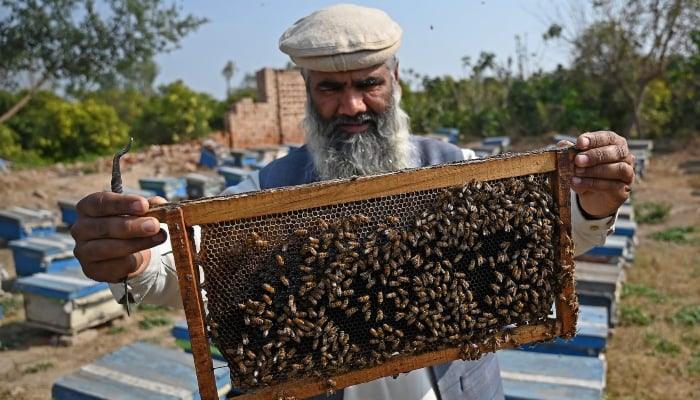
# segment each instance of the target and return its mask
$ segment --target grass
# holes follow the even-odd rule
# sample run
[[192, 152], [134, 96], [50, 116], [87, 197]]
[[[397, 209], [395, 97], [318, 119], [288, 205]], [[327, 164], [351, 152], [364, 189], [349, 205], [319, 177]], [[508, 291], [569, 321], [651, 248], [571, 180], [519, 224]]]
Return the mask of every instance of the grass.
[[669, 318], [670, 322], [678, 325], [682, 325], [690, 327], [695, 327], [700, 326], [700, 306], [698, 305], [692, 307], [684, 306], [677, 312]]
[[648, 326], [652, 321], [652, 317], [643, 311], [639, 306], [633, 305], [623, 305], [620, 310], [620, 324], [627, 326]]
[[55, 365], [51, 362], [43, 362], [29, 367], [22, 371], [26, 374], [31, 374], [45, 371], [55, 367]]
[[675, 227], [671, 228], [661, 231], [653, 233], [651, 236], [652, 239], [680, 244], [684, 244], [695, 243], [700, 242], [700, 238], [696, 234], [696, 228], [692, 226], [682, 226], [680, 227]]
[[657, 224], [666, 220], [672, 206], [666, 203], [646, 202], [644, 203], [634, 204], [635, 220], [638, 224]]
[[23, 308], [23, 297], [21, 294], [9, 293], [0, 294], [0, 308], [2, 308], [7, 316]]
[[170, 325], [173, 322], [170, 318], [159, 315], [152, 316], [147, 316], [143, 319], [138, 322], [139, 328], [145, 330], [151, 329], [162, 326]]
[[622, 298], [633, 296], [639, 296], [647, 298], [658, 304], [662, 303], [666, 301], [666, 296], [654, 289], [649, 287], [645, 284], [629, 283], [623, 287], [621, 295]]

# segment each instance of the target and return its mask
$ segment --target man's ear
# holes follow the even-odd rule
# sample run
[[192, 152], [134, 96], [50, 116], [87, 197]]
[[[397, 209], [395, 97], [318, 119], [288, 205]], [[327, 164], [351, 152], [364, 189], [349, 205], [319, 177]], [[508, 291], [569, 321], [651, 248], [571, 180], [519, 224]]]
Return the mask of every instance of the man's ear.
[[398, 86], [399, 94], [402, 95], [402, 88], [400, 84], [399, 67], [399, 61], [397, 58], [396, 60], [393, 73], [393, 74]]

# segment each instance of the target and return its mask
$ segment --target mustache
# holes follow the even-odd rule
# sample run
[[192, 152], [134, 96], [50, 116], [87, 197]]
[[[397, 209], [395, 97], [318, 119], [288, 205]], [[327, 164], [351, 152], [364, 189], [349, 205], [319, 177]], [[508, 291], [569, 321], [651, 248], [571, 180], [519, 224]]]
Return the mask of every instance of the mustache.
[[350, 124], [360, 124], [370, 122], [377, 126], [379, 120], [379, 116], [375, 113], [370, 111], [359, 113], [353, 116], [341, 115], [336, 116], [331, 119], [328, 123], [329, 127], [333, 130], [337, 129], [339, 125]]

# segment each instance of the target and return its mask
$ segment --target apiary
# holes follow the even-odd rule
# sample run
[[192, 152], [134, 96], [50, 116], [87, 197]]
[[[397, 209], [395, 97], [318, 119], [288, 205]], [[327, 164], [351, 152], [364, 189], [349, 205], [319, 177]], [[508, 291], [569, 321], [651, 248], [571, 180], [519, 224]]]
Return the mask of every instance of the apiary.
[[564, 355], [597, 357], [604, 352], [609, 332], [608, 309], [603, 306], [598, 306], [586, 305], [581, 302], [577, 323], [577, 327], [578, 331], [576, 336], [569, 340], [565, 340], [558, 338], [554, 341], [522, 346], [521, 349], [530, 351]]
[[59, 270], [67, 267], [71, 265], [78, 265], [78, 262], [73, 253], [75, 242], [71, 235], [66, 233], [57, 232], [39, 236], [32, 236], [10, 241], [9, 246], [12, 252], [16, 275], [20, 277], [28, 276], [40, 272], [50, 272]]
[[[135, 399], [150, 400], [184, 400], [199, 399], [192, 356], [186, 353], [144, 342], [134, 342], [102, 357], [91, 363], [83, 366], [57, 379], [52, 386], [51, 395], [53, 400], [131, 400]], [[227, 370], [222, 362], [216, 362], [215, 382], [216, 398], [224, 400], [230, 388], [230, 384]]]
[[[176, 345], [180, 348], [187, 352], [192, 352], [188, 328], [186, 320], [181, 320], [176, 322], [172, 328], [171, 333], [175, 340]], [[212, 358], [220, 360], [225, 360], [216, 346], [211, 345], [210, 347], [212, 354]]]
[[149, 178], [140, 178], [139, 183], [140, 189], [154, 192], [157, 196], [161, 196], [169, 201], [176, 201], [188, 198], [186, 188], [187, 186], [185, 178], [171, 177], [151, 177]]
[[531, 352], [507, 349], [496, 353], [500, 367], [505, 399], [559, 399], [598, 400], [604, 398], [606, 366], [605, 357], [588, 357]]
[[50, 210], [40, 209], [33, 209], [21, 207], [11, 207], [0, 211], [0, 238], [7, 240], [21, 239], [33, 235], [46, 234], [56, 232], [56, 214]]
[[252, 173], [251, 169], [237, 167], [225, 166], [217, 168], [217, 173], [225, 178], [226, 186], [232, 186], [237, 184], [244, 180], [248, 175]]
[[187, 187], [187, 197], [190, 199], [195, 199], [203, 197], [211, 197], [220, 194], [225, 189], [226, 185], [225, 179], [222, 175], [217, 175], [197, 173], [190, 173], [185, 176]]
[[62, 198], [57, 200], [57, 204], [59, 208], [61, 217], [61, 221], [65, 224], [69, 226], [73, 225], [77, 219], [77, 211], [76, 207], [79, 200], [79, 198]]
[[[530, 153], [512, 154], [398, 172], [163, 205], [148, 212], [168, 225], [202, 398], [215, 398], [210, 342], [216, 345], [229, 365], [232, 385], [245, 392], [239, 398], [302, 398], [452, 360], [472, 360], [504, 348], [575, 336], [578, 303], [574, 290], [570, 205], [571, 149], [555, 149]], [[201, 228], [201, 242], [195, 246], [191, 228]], [[206, 310], [201, 290], [207, 291]], [[553, 306], [557, 317], [549, 316]]]
[[235, 149], [230, 151], [232, 159], [233, 166], [241, 168], [249, 167], [253, 165], [259, 161], [259, 154], [255, 151]]
[[15, 288], [23, 293], [25, 314], [27, 324], [63, 334], [71, 335], [106, 322], [124, 315], [124, 310], [122, 306], [115, 302], [107, 284], [94, 281], [84, 275], [79, 265], [47, 273], [43, 272], [20, 278], [16, 281]]

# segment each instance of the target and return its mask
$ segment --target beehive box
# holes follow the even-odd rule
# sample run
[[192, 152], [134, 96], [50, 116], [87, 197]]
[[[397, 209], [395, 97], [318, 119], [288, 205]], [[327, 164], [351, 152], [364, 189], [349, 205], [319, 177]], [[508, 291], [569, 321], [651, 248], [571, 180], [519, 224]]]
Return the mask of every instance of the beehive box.
[[239, 183], [252, 173], [252, 170], [244, 168], [225, 166], [221, 167], [217, 168], [217, 173], [224, 177], [225, 181], [227, 187], [235, 185]]
[[505, 399], [531, 400], [548, 399], [602, 400], [605, 387], [606, 362], [604, 357], [587, 357], [541, 353], [512, 350], [504, 350], [497, 353], [504, 391]]
[[219, 194], [226, 188], [226, 182], [224, 177], [220, 175], [215, 175], [196, 173], [191, 173], [184, 176], [187, 184], [187, 197], [190, 199], [197, 199], [203, 197], [211, 197]]
[[[192, 348], [186, 320], [181, 320], [176, 322], [171, 330], [171, 334], [175, 339], [176, 345], [185, 351], [190, 353], [192, 352]], [[212, 355], [213, 359], [221, 360], [225, 360], [216, 346], [211, 345], [210, 348]]]
[[60, 211], [61, 217], [61, 221], [65, 224], [69, 226], [73, 225], [77, 220], [77, 204], [80, 199], [76, 198], [64, 198], [56, 200]]
[[581, 303], [577, 324], [577, 335], [568, 341], [558, 337], [555, 341], [523, 346], [522, 350], [565, 355], [598, 357], [605, 350], [609, 332], [608, 313], [608, 308], [601, 306], [592, 306]]
[[33, 209], [21, 207], [11, 207], [0, 211], [0, 237], [8, 241], [24, 238], [32, 235], [47, 234], [56, 232], [56, 217], [55, 213], [49, 210], [41, 209]]
[[[192, 356], [183, 352], [143, 342], [134, 342], [70, 373], [59, 378], [52, 386], [52, 400], [172, 400], [177, 399], [188, 400], [201, 398], [198, 393], [196, 377]], [[215, 361], [216, 398], [224, 400], [230, 388], [230, 383], [227, 369], [223, 363]]]
[[177, 200], [187, 199], [186, 182], [184, 178], [172, 177], [153, 177], [149, 178], [139, 178], [139, 185], [142, 190], [147, 190], [152, 191], [157, 195], [162, 197], [170, 201], [179, 201]]
[[73, 253], [75, 242], [71, 235], [64, 233], [57, 232], [40, 236], [32, 236], [10, 241], [9, 246], [12, 252], [15, 266], [15, 272], [17, 276], [22, 277], [29, 276], [36, 273], [43, 272], [53, 272], [67, 267], [73, 265], [78, 265], [78, 262]]
[[86, 277], [79, 266], [74, 266], [48, 273], [37, 273], [31, 276], [19, 278], [15, 283], [16, 290], [23, 292], [25, 315], [27, 324], [66, 335], [72, 335], [88, 328], [96, 326], [124, 315], [124, 308], [115, 301], [107, 284], [94, 281]]
[[[230, 366], [232, 385], [246, 391], [243, 398], [305, 397], [447, 361], [476, 359], [488, 351], [575, 335], [578, 304], [574, 293], [570, 205], [571, 149], [558, 149], [408, 170], [401, 172], [162, 205], [148, 212], [168, 224], [202, 398], [215, 398], [210, 340], [218, 347]], [[201, 228], [201, 245], [196, 248], [191, 232], [194, 225]], [[207, 291], [206, 313], [201, 292]], [[554, 305], [557, 318], [548, 317]], [[205, 278], [200, 286], [200, 266]]]
[[232, 158], [233, 166], [241, 168], [249, 167], [253, 165], [259, 161], [259, 156], [257, 152], [252, 151], [248, 150], [243, 150], [235, 149], [230, 151], [231, 156]]

